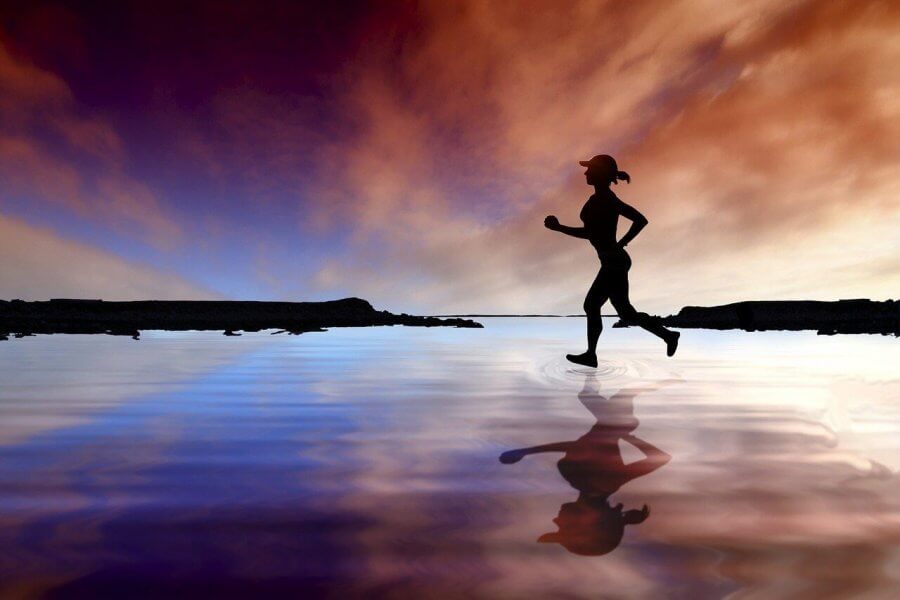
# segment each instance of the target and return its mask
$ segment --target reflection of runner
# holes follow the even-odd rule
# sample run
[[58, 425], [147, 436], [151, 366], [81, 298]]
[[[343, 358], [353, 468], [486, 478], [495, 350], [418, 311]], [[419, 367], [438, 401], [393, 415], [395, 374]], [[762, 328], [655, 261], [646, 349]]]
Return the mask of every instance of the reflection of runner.
[[[619, 171], [615, 160], [607, 155], [598, 155], [587, 161], [580, 161], [581, 165], [587, 167], [585, 174], [587, 183], [594, 186], [595, 192], [584, 205], [580, 214], [584, 227], [572, 227], [561, 225], [555, 216], [547, 216], [543, 224], [549, 229], [589, 241], [595, 247], [601, 262], [601, 267], [584, 301], [584, 307], [587, 317], [588, 350], [580, 355], [567, 354], [567, 359], [574, 363], [593, 367], [597, 366], [596, 347], [602, 328], [600, 312], [603, 304], [610, 299], [620, 318], [627, 323], [637, 325], [663, 339], [667, 345], [667, 355], [672, 356], [676, 351], [680, 334], [666, 329], [657, 318], [637, 311], [629, 301], [628, 272], [631, 266], [631, 258], [623, 248], [646, 226], [648, 221], [639, 211], [620, 200], [608, 187], [619, 180], [630, 182], [629, 174]], [[633, 222], [627, 233], [617, 243], [616, 239], [618, 218], [620, 214]]]
[[[666, 464], [672, 458], [664, 451], [632, 435], [639, 423], [634, 414], [633, 399], [639, 394], [656, 388], [639, 388], [621, 391], [608, 399], [598, 394], [592, 386], [593, 378], [587, 378], [579, 399], [596, 419], [596, 423], [585, 435], [574, 441], [554, 443], [504, 452], [499, 458], [502, 463], [509, 464], [517, 462], [527, 455], [545, 452], [563, 452], [563, 456], [557, 463], [560, 473], [579, 494], [576, 500], [562, 505], [555, 521], [558, 531], [542, 535], [537, 541], [547, 543], [559, 543], [571, 552], [583, 555], [603, 555], [615, 549], [623, 537], [625, 525], [642, 523], [649, 515], [649, 508], [646, 504], [639, 510], [624, 510], [621, 503], [611, 507], [609, 497], [629, 481], [650, 473]], [[628, 464], [623, 463], [618, 440], [623, 440], [633, 445], [645, 454], [645, 458]]]

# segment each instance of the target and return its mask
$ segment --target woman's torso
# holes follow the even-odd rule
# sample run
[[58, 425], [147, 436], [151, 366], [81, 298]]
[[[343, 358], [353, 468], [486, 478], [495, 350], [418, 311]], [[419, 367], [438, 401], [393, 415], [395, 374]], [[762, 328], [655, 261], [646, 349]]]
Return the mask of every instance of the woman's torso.
[[605, 192], [592, 195], [587, 201], [581, 210], [580, 217], [588, 234], [588, 239], [597, 251], [601, 259], [606, 255], [620, 251], [625, 252], [617, 245], [617, 228], [620, 212], [619, 207], [620, 201], [610, 189]]
[[577, 440], [557, 463], [559, 471], [572, 487], [584, 493], [609, 495], [616, 491], [629, 480], [627, 467], [623, 461], [618, 441], [636, 427], [636, 418], [635, 424], [609, 427], [597, 424], [589, 432]]

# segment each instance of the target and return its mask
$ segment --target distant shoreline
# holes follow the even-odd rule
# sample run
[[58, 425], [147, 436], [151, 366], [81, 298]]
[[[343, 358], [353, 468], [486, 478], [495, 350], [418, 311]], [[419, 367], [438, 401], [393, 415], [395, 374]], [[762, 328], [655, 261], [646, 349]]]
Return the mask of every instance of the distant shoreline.
[[865, 333], [900, 336], [900, 302], [894, 300], [876, 301], [865, 299], [851, 299], [835, 301], [745, 301], [711, 307], [689, 306], [682, 308], [678, 314], [663, 318], [663, 324], [675, 328], [737, 329], [748, 331], [786, 330], [815, 330], [819, 335], [852, 334]]
[[0, 300], [0, 340], [39, 334], [98, 334], [125, 335], [137, 339], [143, 330], [185, 331], [190, 330], [221, 330], [226, 335], [239, 335], [238, 331], [256, 331], [271, 329], [294, 334], [324, 330], [330, 327], [357, 327], [391, 325], [420, 326], [426, 327], [443, 326], [470, 328], [482, 328], [481, 324], [471, 320], [459, 318], [442, 319], [434, 317], [392, 313], [375, 310], [369, 302], [358, 298], [321, 302], [192, 301], [128, 301], [124, 302], [76, 299], [57, 299], [45, 301]]
[[[377, 311], [366, 301], [356, 297], [326, 302], [189, 301], [136, 301], [124, 302], [76, 299], [57, 299], [45, 301], [0, 300], [0, 340], [37, 334], [61, 333], [126, 335], [137, 339], [143, 330], [221, 330], [226, 335], [269, 329], [296, 334], [334, 327], [354, 327], [392, 325], [479, 328], [484, 327], [471, 318], [584, 318], [584, 315], [524, 314], [457, 314], [422, 316]], [[663, 317], [662, 322], [668, 327], [755, 331], [782, 330], [813, 330], [822, 335], [867, 333], [900, 336], [900, 301], [855, 299], [834, 301], [745, 301], [719, 306], [686, 306], [674, 315]], [[630, 325], [620, 320], [613, 327], [626, 327]], [[602, 315], [611, 319], [617, 315]]]
[[[572, 318], [579, 317], [583, 318], [585, 314], [571, 314], [567, 315], [545, 314], [447, 314], [443, 315], [430, 315], [437, 318]], [[600, 315], [605, 318], [614, 318], [618, 315]]]

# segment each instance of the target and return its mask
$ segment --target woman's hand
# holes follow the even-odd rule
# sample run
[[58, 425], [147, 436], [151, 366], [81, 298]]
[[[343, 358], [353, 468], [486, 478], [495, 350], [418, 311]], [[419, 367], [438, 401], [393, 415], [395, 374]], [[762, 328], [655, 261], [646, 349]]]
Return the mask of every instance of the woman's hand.
[[544, 223], [545, 227], [551, 230], [557, 230], [560, 224], [556, 216], [550, 215], [545, 218]]

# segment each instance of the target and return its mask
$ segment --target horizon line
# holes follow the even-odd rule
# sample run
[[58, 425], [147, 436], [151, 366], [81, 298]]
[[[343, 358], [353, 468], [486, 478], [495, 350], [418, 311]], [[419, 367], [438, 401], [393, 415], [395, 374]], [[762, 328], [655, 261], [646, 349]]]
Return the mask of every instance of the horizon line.
[[[585, 317], [585, 314], [479, 314], [473, 313], [471, 314], [436, 314], [427, 316], [439, 318], [464, 317], [494, 317], [517, 318], [534, 318], [543, 317], [564, 318]], [[616, 314], [601, 314], [601, 317], [610, 318], [619, 316]]]

